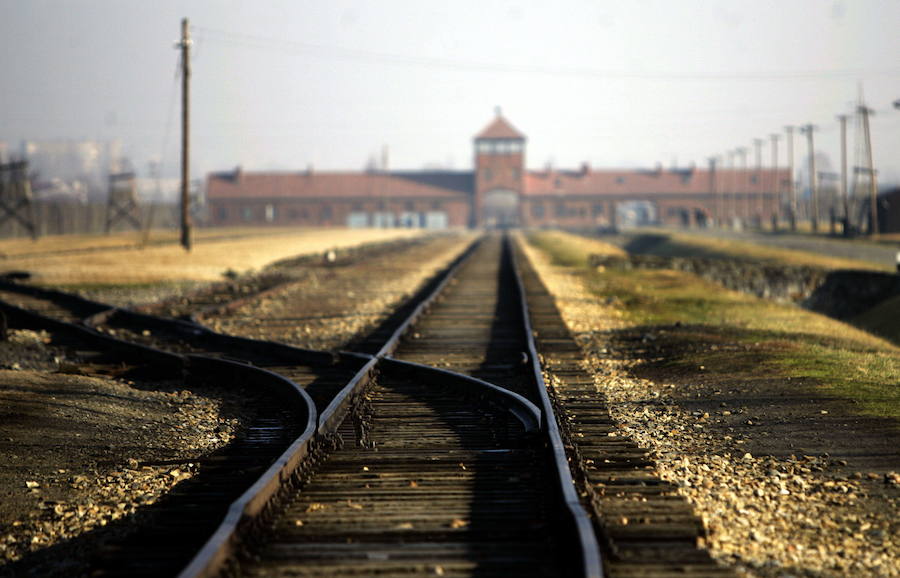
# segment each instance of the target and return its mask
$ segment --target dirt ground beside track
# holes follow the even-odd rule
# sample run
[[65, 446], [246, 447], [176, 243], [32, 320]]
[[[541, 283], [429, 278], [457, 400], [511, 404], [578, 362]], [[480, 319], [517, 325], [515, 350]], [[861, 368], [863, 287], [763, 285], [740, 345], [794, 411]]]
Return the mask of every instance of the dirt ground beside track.
[[11, 331], [9, 340], [0, 343], [0, 421], [0, 575], [4, 575], [2, 564], [61, 540], [101, 528], [116, 520], [128, 521], [140, 508], [151, 504], [178, 483], [191, 477], [196, 469], [192, 461], [226, 444], [238, 431], [243, 417], [235, 396], [224, 396], [220, 391], [184, 391], [179, 382], [142, 384], [155, 390], [142, 390], [126, 379], [99, 374], [86, 374], [85, 368], [66, 362], [64, 350], [51, 344], [47, 332]]

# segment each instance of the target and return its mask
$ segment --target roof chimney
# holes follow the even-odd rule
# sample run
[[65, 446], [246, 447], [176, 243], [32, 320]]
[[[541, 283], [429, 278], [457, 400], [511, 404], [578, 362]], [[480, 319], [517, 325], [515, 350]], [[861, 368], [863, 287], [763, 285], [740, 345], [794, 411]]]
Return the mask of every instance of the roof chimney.
[[308, 163], [306, 171], [306, 175], [308, 176], [312, 176], [314, 172], [314, 167], [313, 163]]
[[243, 175], [243, 171], [241, 165], [237, 165], [234, 170], [233, 179], [234, 181], [239, 182], [242, 180]]
[[589, 162], [582, 162], [580, 172], [581, 176], [585, 176], [591, 173], [591, 167]]

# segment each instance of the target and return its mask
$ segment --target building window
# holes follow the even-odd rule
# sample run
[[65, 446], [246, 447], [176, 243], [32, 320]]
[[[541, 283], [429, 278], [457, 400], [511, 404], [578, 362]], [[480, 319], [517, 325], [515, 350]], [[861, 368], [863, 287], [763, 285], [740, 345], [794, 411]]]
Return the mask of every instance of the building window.
[[616, 178], [615, 182], [618, 184], [624, 184], [625, 180], [625, 178], [621, 176], [620, 176]]
[[598, 216], [603, 214], [604, 212], [604, 207], [602, 203], [594, 203], [592, 207], [593, 216]]
[[432, 209], [439, 210], [443, 208], [443, 205], [441, 201], [435, 201], [431, 204]]
[[265, 220], [270, 223], [274, 221], [276, 217], [276, 207], [272, 204], [266, 204], [264, 213], [265, 215]]
[[410, 212], [415, 210], [415, 203], [412, 201], [407, 201], [404, 203], [404, 207], [405, 211], [409, 211]]
[[531, 212], [533, 217], [538, 218], [544, 218], [544, 207], [542, 203], [533, 203]]
[[332, 207], [329, 205], [324, 205], [321, 210], [320, 216], [322, 220], [330, 220], [332, 217]]
[[758, 181], [758, 179], [757, 175], [751, 175], [750, 180], [752, 184], [756, 184]]
[[566, 216], [566, 206], [564, 202], [557, 202], [555, 206], [555, 217], [562, 217]]
[[250, 207], [244, 207], [241, 212], [242, 218], [242, 220], [247, 221], [249, 221], [253, 219], [253, 209]]
[[227, 220], [228, 216], [228, 212], [227, 207], [224, 206], [220, 206], [218, 210], [218, 216], [220, 220]]
[[520, 153], [524, 150], [524, 142], [520, 139], [499, 139], [495, 140], [482, 140], [476, 141], [475, 149], [477, 153], [487, 155], [503, 154], [501, 155]]

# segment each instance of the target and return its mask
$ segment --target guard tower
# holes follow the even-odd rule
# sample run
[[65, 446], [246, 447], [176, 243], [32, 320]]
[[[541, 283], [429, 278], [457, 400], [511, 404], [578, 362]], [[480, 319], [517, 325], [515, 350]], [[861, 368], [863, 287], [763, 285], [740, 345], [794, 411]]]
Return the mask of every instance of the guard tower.
[[38, 230], [36, 225], [35, 210], [32, 200], [31, 184], [28, 174], [28, 162], [23, 160], [0, 165], [0, 226], [8, 220], [19, 223], [30, 235], [35, 240], [38, 236]]
[[140, 209], [137, 198], [135, 174], [131, 172], [113, 173], [109, 175], [109, 193], [105, 229], [106, 234], [110, 233], [114, 225], [122, 220], [137, 230], [141, 230]]
[[526, 137], [509, 123], [502, 115], [498, 107], [495, 119], [474, 138], [475, 157], [475, 195], [473, 201], [473, 226], [500, 227], [510, 227], [520, 224], [520, 198], [523, 189], [525, 144]]

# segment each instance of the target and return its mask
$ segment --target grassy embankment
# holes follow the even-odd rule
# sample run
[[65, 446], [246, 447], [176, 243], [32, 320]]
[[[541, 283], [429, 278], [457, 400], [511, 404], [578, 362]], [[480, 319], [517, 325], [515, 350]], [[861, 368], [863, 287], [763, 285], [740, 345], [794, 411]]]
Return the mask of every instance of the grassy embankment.
[[[854, 269], [884, 271], [892, 271], [889, 265], [826, 255], [759, 244], [748, 241], [720, 238], [688, 232], [679, 232], [657, 229], [648, 229], [639, 231], [666, 238], [650, 249], [649, 253], [660, 256], [733, 257], [786, 265], [801, 265], [819, 267], [826, 269]], [[836, 243], [839, 241], [827, 240], [826, 242]]]
[[588, 255], [597, 251], [598, 242], [559, 232], [544, 232], [531, 235], [530, 242], [550, 255], [555, 264], [572, 268], [582, 276], [588, 289], [599, 298], [613, 300], [622, 310], [625, 327], [615, 333], [664, 327], [668, 346], [666, 359], [656, 362], [681, 375], [696, 374], [698, 378], [728, 380], [783, 379], [786, 387], [798, 383], [821, 394], [851, 400], [861, 412], [900, 420], [900, 348], [847, 324], [789, 305], [782, 305], [725, 289], [692, 275], [668, 270], [598, 271], [588, 266]]
[[[658, 256], [733, 257], [756, 260], [776, 264], [813, 266], [828, 269], [854, 269], [893, 272], [892, 268], [886, 264], [867, 261], [849, 259], [796, 250], [784, 249], [742, 241], [722, 239], [688, 233], [665, 231], [652, 229], [647, 231], [650, 235], [661, 235], [665, 240], [653, 245], [648, 252]], [[890, 340], [896, 344], [900, 344], [900, 297], [895, 297], [880, 304], [874, 308], [846, 321], [852, 325]], [[871, 244], [871, 241], [839, 241], [829, 240], [834, 243], [858, 242]]]

